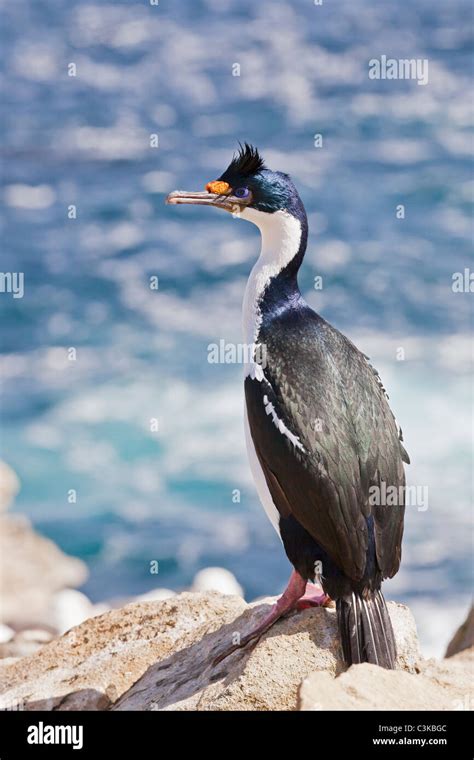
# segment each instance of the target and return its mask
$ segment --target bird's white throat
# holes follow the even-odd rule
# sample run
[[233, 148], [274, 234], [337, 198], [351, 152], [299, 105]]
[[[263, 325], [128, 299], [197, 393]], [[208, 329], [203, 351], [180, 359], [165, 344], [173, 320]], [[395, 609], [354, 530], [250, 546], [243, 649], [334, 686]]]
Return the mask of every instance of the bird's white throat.
[[[244, 340], [247, 346], [258, 344], [258, 337], [261, 321], [261, 315], [260, 304], [262, 296], [270, 281], [282, 271], [298, 253], [302, 232], [300, 220], [283, 210], [271, 214], [247, 207], [240, 215], [240, 218], [253, 222], [261, 231], [261, 248], [259, 257], [250, 274], [244, 295], [242, 315]], [[254, 363], [248, 363], [245, 368], [245, 374], [258, 377], [259, 369]]]

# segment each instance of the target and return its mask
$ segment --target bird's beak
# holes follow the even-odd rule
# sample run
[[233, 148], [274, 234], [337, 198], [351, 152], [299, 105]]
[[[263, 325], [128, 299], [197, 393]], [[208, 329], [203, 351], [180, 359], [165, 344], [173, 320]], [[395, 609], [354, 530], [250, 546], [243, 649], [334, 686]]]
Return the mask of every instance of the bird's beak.
[[249, 199], [238, 198], [230, 193], [228, 194], [220, 194], [207, 191], [201, 192], [175, 191], [169, 194], [166, 199], [166, 203], [174, 205], [181, 204], [188, 204], [212, 206], [223, 209], [232, 213], [240, 213], [248, 203]]

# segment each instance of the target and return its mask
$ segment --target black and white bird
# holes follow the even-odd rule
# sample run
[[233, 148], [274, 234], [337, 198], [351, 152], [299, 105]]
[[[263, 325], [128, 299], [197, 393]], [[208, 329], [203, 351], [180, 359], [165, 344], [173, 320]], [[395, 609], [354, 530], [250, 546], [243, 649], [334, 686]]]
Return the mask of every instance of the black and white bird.
[[[378, 374], [352, 342], [310, 308], [299, 291], [297, 276], [307, 245], [308, 226], [305, 208], [289, 175], [268, 170], [257, 150], [245, 143], [220, 178], [207, 184], [204, 192], [175, 191], [166, 198], [169, 204], [195, 204], [219, 207], [257, 225], [261, 233], [261, 252], [248, 280], [243, 303], [244, 341], [252, 346], [251, 358], [245, 368], [246, 438], [251, 467], [259, 497], [281, 540], [294, 569], [287, 588], [262, 624], [241, 640], [240, 647], [267, 630], [277, 619], [293, 609], [335, 600], [345, 663], [369, 662], [388, 668], [395, 668], [396, 646], [388, 611], [381, 589], [382, 580], [394, 576], [399, 569], [404, 518], [404, 462], [410, 462]], [[394, 491], [401, 496], [396, 505], [385, 505], [375, 495]]]

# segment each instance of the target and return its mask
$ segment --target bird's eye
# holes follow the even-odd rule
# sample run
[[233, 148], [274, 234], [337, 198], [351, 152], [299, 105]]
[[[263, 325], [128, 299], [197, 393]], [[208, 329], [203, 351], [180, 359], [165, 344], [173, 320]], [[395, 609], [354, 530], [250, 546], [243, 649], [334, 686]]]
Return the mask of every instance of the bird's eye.
[[250, 190], [246, 187], [242, 187], [234, 190], [234, 196], [238, 198], [244, 199], [248, 198], [250, 194]]

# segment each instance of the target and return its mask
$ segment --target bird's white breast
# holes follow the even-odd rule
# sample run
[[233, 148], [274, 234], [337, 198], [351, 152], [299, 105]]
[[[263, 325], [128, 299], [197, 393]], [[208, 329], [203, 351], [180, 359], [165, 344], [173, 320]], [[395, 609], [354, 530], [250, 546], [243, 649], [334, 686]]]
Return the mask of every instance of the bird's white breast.
[[[258, 356], [265, 356], [265, 352], [259, 351], [259, 333], [262, 319], [260, 303], [265, 290], [273, 277], [277, 276], [289, 263], [298, 252], [301, 239], [301, 225], [299, 220], [285, 211], [279, 211], [272, 214], [248, 208], [242, 212], [241, 217], [256, 224], [260, 228], [262, 238], [260, 255], [251, 272], [244, 295], [242, 315], [244, 340], [247, 346], [252, 346]], [[279, 536], [279, 513], [274, 503], [256, 453], [249, 425], [247, 410], [245, 410], [245, 435], [250, 466], [258, 494], [266, 513]], [[245, 375], [259, 381], [264, 381], [264, 369], [254, 361], [249, 361], [245, 366]], [[277, 435], [290, 434], [283, 422], [279, 420], [274, 409], [267, 403], [265, 410], [267, 414], [271, 412]], [[245, 352], [247, 356], [254, 356], [254, 350]], [[296, 436], [292, 436], [297, 443], [301, 445]]]

